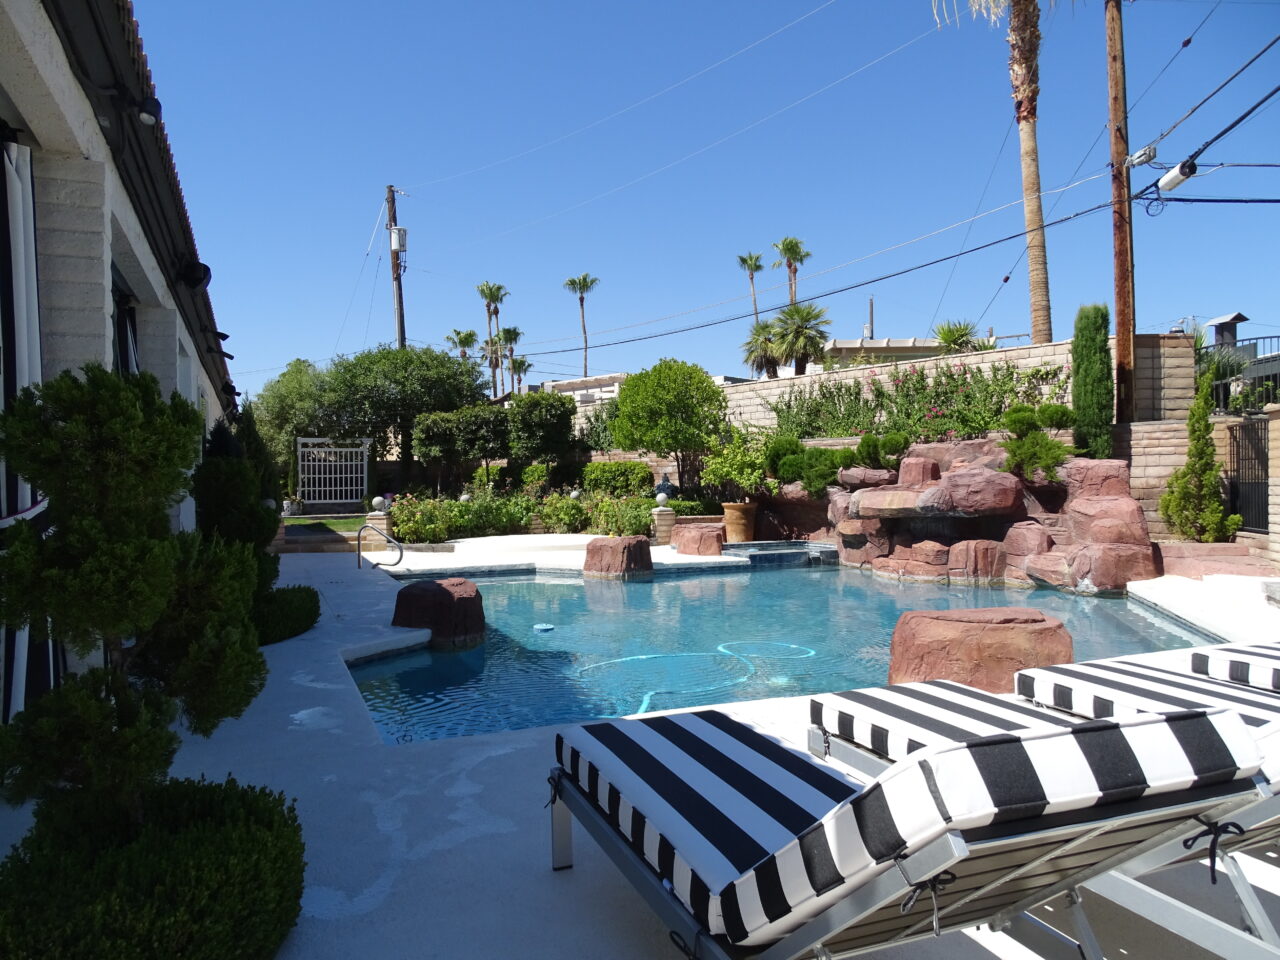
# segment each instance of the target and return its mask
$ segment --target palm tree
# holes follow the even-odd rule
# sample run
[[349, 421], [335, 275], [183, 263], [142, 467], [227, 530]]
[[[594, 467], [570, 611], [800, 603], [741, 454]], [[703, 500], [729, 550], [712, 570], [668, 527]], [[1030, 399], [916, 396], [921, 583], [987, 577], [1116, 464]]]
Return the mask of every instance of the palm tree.
[[741, 345], [744, 351], [744, 362], [755, 374], [764, 373], [768, 379], [777, 379], [780, 360], [779, 352], [776, 340], [777, 329], [774, 321], [757, 319], [751, 327], [748, 340]]
[[512, 356], [510, 359], [510, 370], [516, 385], [516, 393], [518, 393], [523, 382], [525, 375], [529, 373], [532, 363], [526, 357], [520, 356]]
[[564, 283], [564, 288], [577, 295], [580, 307], [580, 315], [584, 345], [583, 368], [583, 377], [588, 377], [587, 363], [588, 349], [587, 330], [585, 322], [585, 296], [592, 291], [599, 282], [599, 278], [593, 277], [587, 272], [577, 277], [570, 277]]
[[[496, 338], [505, 351], [505, 359], [509, 360], [514, 358], [514, 348], [523, 335], [521, 330], [517, 327], [499, 328]], [[512, 374], [511, 384], [514, 391], [515, 383], [514, 374]]]
[[808, 362], [823, 357], [827, 337], [822, 330], [832, 322], [825, 318], [826, 309], [809, 304], [792, 304], [779, 311], [774, 322], [776, 330], [774, 337], [780, 361], [793, 363], [796, 376], [804, 375]]
[[[983, 16], [994, 24], [1007, 12], [1009, 17], [1007, 40], [1010, 48], [1009, 69], [1016, 119], [1018, 124], [1025, 227], [1027, 231], [1027, 257], [1032, 335], [1032, 343], [1039, 344], [1052, 342], [1049, 290], [1037, 142], [1038, 58], [1041, 37], [1039, 28], [1040, 10], [1038, 0], [967, 0], [973, 17]], [[936, 19], [940, 0], [932, 0]], [[946, 14], [945, 0], [942, 0], [944, 18]]]
[[810, 252], [804, 249], [802, 240], [794, 237], [785, 237], [772, 245], [780, 257], [773, 264], [773, 269], [785, 265], [787, 270], [790, 296], [790, 303], [795, 304], [797, 296], [797, 276], [798, 268], [811, 256]]
[[754, 285], [754, 275], [763, 268], [761, 254], [748, 252], [744, 255], [738, 255], [738, 263], [741, 269], [748, 273], [755, 318], [756, 323], [759, 324], [759, 317], [756, 293]]
[[501, 365], [505, 350], [496, 337], [491, 336], [485, 340], [481, 347], [481, 352], [490, 369], [491, 375], [492, 395], [495, 400], [499, 396], [498, 387], [497, 372]]
[[471, 330], [464, 331], [455, 328], [450, 335], [446, 335], [445, 340], [449, 347], [458, 351], [460, 358], [467, 359], [467, 351], [474, 348], [478, 341], [476, 332]]
[[[510, 293], [503, 285], [489, 282], [484, 282], [476, 286], [477, 291], [485, 303], [487, 326], [486, 331], [487, 337], [493, 337], [497, 328], [500, 305]], [[494, 394], [497, 395], [495, 386]]]

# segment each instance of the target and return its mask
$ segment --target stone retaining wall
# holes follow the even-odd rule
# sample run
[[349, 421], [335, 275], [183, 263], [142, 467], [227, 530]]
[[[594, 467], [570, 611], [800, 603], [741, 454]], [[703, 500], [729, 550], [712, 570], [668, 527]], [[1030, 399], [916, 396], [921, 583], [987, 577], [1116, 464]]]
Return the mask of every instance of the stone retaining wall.
[[[1194, 348], [1189, 338], [1179, 335], [1140, 335], [1135, 338], [1136, 392], [1136, 420], [1141, 421], [1185, 418], [1194, 394]], [[777, 403], [795, 387], [809, 387], [821, 383], [863, 381], [873, 376], [883, 381], [891, 378], [893, 367], [882, 364], [876, 367], [860, 367], [831, 371], [819, 371], [800, 377], [725, 385], [729, 419], [737, 424], [770, 427], [776, 421], [770, 405]], [[988, 371], [997, 364], [1012, 363], [1020, 370], [1030, 370], [1040, 367], [1069, 367], [1071, 341], [1004, 349], [954, 357], [943, 357], [912, 362], [914, 366], [929, 371], [961, 359], [970, 366]]]
[[1166, 539], [1174, 536], [1159, 515], [1158, 507], [1160, 496], [1165, 493], [1169, 479], [1175, 470], [1186, 463], [1188, 445], [1186, 420], [1164, 420], [1115, 426], [1113, 430], [1113, 456], [1130, 460], [1130, 482], [1132, 495], [1140, 504], [1146, 517], [1152, 539]]

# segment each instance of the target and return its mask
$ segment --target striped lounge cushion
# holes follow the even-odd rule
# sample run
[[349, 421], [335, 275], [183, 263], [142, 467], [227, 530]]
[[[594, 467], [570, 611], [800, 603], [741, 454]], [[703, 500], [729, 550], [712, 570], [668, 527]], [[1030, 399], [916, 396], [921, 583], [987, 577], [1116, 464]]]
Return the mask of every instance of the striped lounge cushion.
[[810, 722], [831, 736], [835, 736], [893, 761], [900, 760], [919, 749], [996, 734], [1045, 725], [1068, 726], [1072, 720], [951, 681], [927, 681], [891, 685], [815, 696], [810, 701]]
[[568, 729], [556, 739], [557, 758], [566, 774], [710, 933], [747, 946], [773, 942], [892, 866], [893, 859], [916, 852], [951, 829], [961, 831], [1032, 818], [1031, 823], [1008, 826], [1013, 834], [1032, 828], [1038, 815], [1070, 811], [1248, 777], [1257, 769], [1257, 749], [1237, 716], [1220, 710], [1036, 728], [918, 751], [861, 789], [822, 764], [717, 711], [601, 722]]
[[1190, 670], [1196, 674], [1270, 691], [1280, 690], [1280, 643], [1263, 643], [1259, 644], [1238, 644], [1190, 648]]

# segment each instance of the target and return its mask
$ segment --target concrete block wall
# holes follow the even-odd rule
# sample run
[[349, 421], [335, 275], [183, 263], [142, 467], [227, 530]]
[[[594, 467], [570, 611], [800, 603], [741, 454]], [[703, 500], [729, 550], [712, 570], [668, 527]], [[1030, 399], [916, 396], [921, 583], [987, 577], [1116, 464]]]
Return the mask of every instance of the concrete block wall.
[[1163, 420], [1115, 426], [1113, 433], [1113, 456], [1130, 460], [1130, 479], [1132, 494], [1141, 506], [1148, 523], [1150, 536], [1154, 539], [1170, 539], [1175, 537], [1158, 513], [1159, 497], [1166, 492], [1169, 479], [1174, 471], [1186, 463], [1188, 444], [1185, 420]]
[[112, 353], [110, 221], [106, 165], [98, 161], [41, 155], [33, 166], [36, 211], [43, 377], [48, 380], [64, 369], [75, 369], [92, 360], [110, 366]]

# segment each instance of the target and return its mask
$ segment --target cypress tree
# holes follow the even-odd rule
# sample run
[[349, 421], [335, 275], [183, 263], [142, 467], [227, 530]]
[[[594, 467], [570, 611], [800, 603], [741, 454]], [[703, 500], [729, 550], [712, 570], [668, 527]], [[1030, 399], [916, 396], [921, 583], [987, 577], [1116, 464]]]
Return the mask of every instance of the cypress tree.
[[1159, 514], [1179, 535], [1202, 542], [1222, 542], [1231, 538], [1243, 523], [1239, 514], [1226, 515], [1221, 488], [1221, 467], [1217, 461], [1209, 418], [1213, 403], [1212, 397], [1213, 373], [1207, 370], [1198, 379], [1196, 396], [1188, 415], [1187, 425], [1189, 442], [1186, 464], [1171, 475], [1167, 492], [1160, 498]]
[[1075, 412], [1074, 443], [1084, 456], [1101, 459], [1110, 457], [1112, 450], [1111, 426], [1114, 414], [1114, 374], [1109, 339], [1110, 318], [1107, 306], [1102, 304], [1081, 307], [1077, 315], [1072, 346], [1072, 405]]

